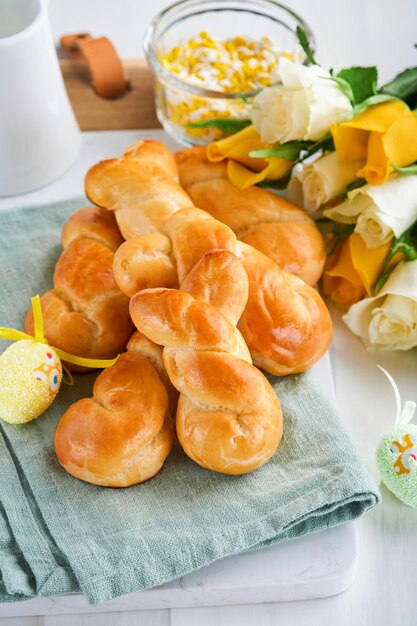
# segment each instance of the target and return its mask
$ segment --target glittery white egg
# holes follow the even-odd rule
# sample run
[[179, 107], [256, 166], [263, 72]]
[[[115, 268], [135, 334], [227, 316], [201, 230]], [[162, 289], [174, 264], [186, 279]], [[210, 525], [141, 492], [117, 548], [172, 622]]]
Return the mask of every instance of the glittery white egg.
[[417, 508], [417, 426], [409, 423], [407, 424], [401, 424], [388, 435], [383, 438], [378, 448], [376, 455], [378, 467], [384, 483], [400, 500], [409, 505]]
[[0, 418], [7, 422], [15, 424], [26, 423], [38, 417], [50, 406], [58, 392], [62, 378], [62, 366], [59, 358], [54, 350], [47, 345], [39, 342], [28, 340], [21, 340], [10, 345], [0, 356]]

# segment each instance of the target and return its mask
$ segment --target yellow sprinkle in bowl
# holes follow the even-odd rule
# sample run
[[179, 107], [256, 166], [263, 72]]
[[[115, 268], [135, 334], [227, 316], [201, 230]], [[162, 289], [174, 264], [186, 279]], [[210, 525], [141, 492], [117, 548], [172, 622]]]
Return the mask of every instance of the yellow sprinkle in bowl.
[[273, 70], [280, 56], [285, 56], [306, 62], [305, 55], [298, 42], [295, 29], [300, 26], [305, 32], [311, 48], [315, 50], [315, 41], [311, 29], [299, 16], [283, 5], [271, 0], [182, 0], [166, 8], [153, 19], [145, 34], [144, 49], [147, 60], [154, 72], [156, 80], [155, 91], [156, 111], [162, 126], [175, 140], [184, 145], [205, 145], [226, 135], [221, 130], [210, 128], [191, 128], [190, 124], [218, 118], [229, 119], [247, 119], [249, 104], [259, 90], [273, 83]]

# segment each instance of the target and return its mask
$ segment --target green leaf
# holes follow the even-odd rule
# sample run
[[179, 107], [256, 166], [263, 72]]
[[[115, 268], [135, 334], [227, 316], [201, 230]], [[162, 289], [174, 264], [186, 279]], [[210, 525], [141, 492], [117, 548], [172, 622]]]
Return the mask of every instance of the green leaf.
[[417, 163], [415, 163], [407, 167], [399, 168], [394, 165], [394, 164], [390, 163], [391, 167], [396, 171], [402, 175], [417, 175]]
[[244, 120], [222, 119], [213, 119], [211, 120], [204, 120], [206, 121], [192, 123], [187, 125], [188, 128], [216, 128], [223, 131], [232, 133], [237, 132], [245, 128], [251, 124], [251, 120]]
[[416, 93], [406, 99], [406, 102], [410, 109], [417, 113], [417, 91]]
[[251, 102], [247, 99], [245, 95], [241, 94], [240, 93], [240, 97], [243, 102], [248, 105], [251, 105]]
[[412, 261], [417, 259], [417, 222], [415, 222], [398, 238], [394, 238], [391, 244], [389, 251], [381, 269], [380, 274], [374, 286], [374, 294], [377, 294], [387, 280], [394, 268], [389, 266], [395, 254], [400, 253], [404, 255], [406, 261]]
[[353, 99], [350, 100], [355, 104], [358, 104], [375, 94], [377, 81], [377, 69], [374, 65], [370, 67], [352, 67], [341, 70], [336, 77], [348, 83], [353, 94]]
[[279, 190], [283, 190], [287, 188], [291, 176], [292, 168], [283, 178], [275, 180], [264, 180], [256, 185], [263, 188]]
[[415, 246], [406, 243], [402, 243], [398, 245], [397, 253], [398, 252], [399, 252], [403, 253], [407, 261], [412, 261], [417, 259], [417, 250]]
[[249, 157], [260, 158], [270, 158], [268, 157], [286, 159], [294, 161], [299, 157], [301, 151], [310, 146], [314, 142], [299, 140], [301, 141], [291, 141], [271, 148], [249, 151]]
[[361, 187], [365, 185], [367, 183], [366, 179], [362, 178], [358, 178], [348, 185], [346, 189], [346, 192], [348, 192]]
[[408, 106], [405, 102], [394, 96], [386, 94], [376, 94], [371, 96], [354, 107], [353, 112], [353, 117], [357, 116], [369, 107], [378, 104], [385, 102], [394, 101], [399, 101], [403, 102], [405, 108], [408, 108]]
[[380, 92], [384, 94], [388, 94], [404, 100], [409, 104], [412, 104], [410, 102], [417, 93], [417, 67], [408, 68], [400, 73], [390, 81], [381, 87]]
[[291, 141], [274, 147], [251, 151], [248, 155], [255, 158], [281, 158], [286, 159], [300, 163], [317, 152], [332, 151], [334, 150], [334, 142], [329, 132], [320, 140], [316, 142], [312, 141], [300, 140]]
[[322, 153], [335, 150], [334, 143], [332, 136], [329, 131], [322, 139], [318, 141], [313, 143], [308, 147], [307, 147], [298, 160], [297, 163], [301, 163], [302, 162], [314, 154], [318, 152], [322, 152]]
[[354, 231], [355, 224], [347, 224], [342, 227], [336, 234], [332, 247], [328, 252], [329, 256], [333, 254], [338, 246], [343, 241]]
[[336, 76], [332, 76], [331, 75], [330, 80], [332, 80], [338, 84], [339, 88], [342, 92], [349, 100], [353, 105], [355, 102], [354, 94], [351, 85], [344, 79], [340, 77]]
[[378, 293], [385, 283], [394, 269], [396, 267], [394, 266], [384, 272], [381, 272], [380, 276], [378, 278], [373, 289], [374, 296]]
[[299, 26], [297, 26], [296, 32], [300, 45], [304, 51], [309, 62], [313, 65], [318, 65], [317, 61], [315, 60], [314, 55], [307, 37], [303, 29]]

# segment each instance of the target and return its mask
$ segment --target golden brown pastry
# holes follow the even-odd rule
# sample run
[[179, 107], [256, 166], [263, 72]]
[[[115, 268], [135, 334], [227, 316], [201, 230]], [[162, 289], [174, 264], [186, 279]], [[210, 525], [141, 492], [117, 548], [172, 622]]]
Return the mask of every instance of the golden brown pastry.
[[171, 240], [162, 233], [153, 232], [134, 237], [123, 243], [115, 253], [113, 268], [116, 281], [121, 291], [130, 297], [142, 289], [160, 286], [178, 288], [178, 275], [175, 260], [173, 256]]
[[[233, 232], [224, 224], [216, 220], [200, 209], [185, 209], [175, 213], [166, 223], [165, 230], [171, 237], [173, 251], [177, 264], [180, 282], [188, 280], [189, 273], [204, 253], [204, 249], [223, 248], [233, 252], [241, 261], [249, 279], [249, 294], [247, 304], [240, 318], [238, 326], [250, 350], [254, 364], [272, 374], [280, 376], [304, 371], [313, 365], [328, 349], [332, 336], [332, 327], [330, 315], [324, 302], [317, 291], [297, 277], [280, 269], [274, 262], [257, 250], [237, 240]], [[194, 297], [201, 299], [197, 292]]]
[[193, 296], [196, 300], [210, 304], [223, 314], [233, 326], [237, 326], [238, 321], [246, 307], [249, 293], [249, 283], [247, 273], [241, 263], [236, 261], [236, 256], [225, 250], [216, 249], [205, 253], [186, 275], [181, 284], [181, 289]]
[[163, 348], [159, 345], [153, 342], [140, 332], [136, 330], [130, 339], [127, 346], [127, 351], [139, 354], [147, 360], [154, 367], [166, 389], [168, 395], [169, 405], [169, 412], [174, 420], [175, 417], [178, 399], [178, 392], [172, 384], [167, 374], [163, 360]]
[[234, 186], [227, 177], [227, 161], [212, 163], [207, 160], [205, 147], [195, 147], [179, 151], [176, 156], [180, 175], [180, 183], [197, 207], [201, 208], [229, 226], [240, 240], [256, 248], [277, 263], [283, 270], [297, 275], [309, 284], [314, 285], [322, 274], [326, 256], [324, 241], [313, 220], [301, 209], [273, 193], [255, 186], [242, 190]]
[[94, 384], [93, 397], [80, 400], [70, 406], [57, 425], [54, 441], [55, 451], [61, 465], [72, 475], [79, 479], [97, 485], [111, 487], [125, 487], [145, 481], [155, 475], [161, 468], [172, 447], [173, 439], [173, 422], [169, 414], [167, 392], [154, 367], [137, 352], [133, 351], [122, 354], [114, 365], [101, 373]]
[[63, 226], [61, 233], [61, 242], [64, 249], [68, 247], [74, 240], [83, 237], [91, 238], [105, 245], [114, 253], [123, 242], [123, 240], [113, 215], [109, 212], [96, 207], [88, 206], [77, 210], [66, 222]]
[[295, 275], [281, 271], [273, 261], [254, 248], [239, 241], [237, 253], [244, 266], [249, 278], [249, 294], [248, 303], [239, 321], [238, 327], [241, 331], [250, 349], [253, 360], [257, 366], [274, 375], [281, 376], [302, 372], [308, 369], [328, 350], [332, 337], [332, 323], [328, 309], [318, 292]]
[[193, 203], [177, 182], [176, 177], [169, 172], [177, 172], [168, 164], [173, 157], [167, 148], [158, 142], [153, 142], [151, 151], [148, 143], [137, 144], [126, 152], [132, 156], [118, 159], [113, 159], [99, 162], [88, 171], [85, 180], [85, 192], [91, 202], [110, 211], [114, 211], [121, 233], [126, 240], [136, 236], [157, 232], [163, 232], [163, 226], [172, 213], [181, 208], [192, 207]]
[[[216, 248], [226, 249], [236, 254], [241, 259], [249, 277], [250, 286], [248, 303], [240, 325], [256, 365], [275, 375], [284, 375], [303, 371], [308, 368], [322, 356], [330, 344], [332, 333], [329, 313], [318, 293], [312, 288], [296, 278], [289, 276], [263, 254], [252, 249], [254, 254], [249, 255], [246, 245], [237, 242], [235, 234], [229, 227], [204, 211], [193, 207], [181, 208], [178, 202], [174, 211], [170, 190], [174, 190], [174, 204], [180, 189], [173, 179], [168, 185], [164, 177], [165, 203], [169, 209], [165, 213], [168, 217], [158, 225], [162, 231], [142, 234], [124, 243], [116, 253], [114, 269], [116, 281], [122, 290], [130, 297], [142, 289], [154, 287], [176, 287], [207, 251]], [[112, 178], [100, 179], [99, 168], [90, 170], [90, 182], [97, 188], [101, 185], [101, 199], [111, 198], [112, 207], [119, 206], [118, 213], [123, 213], [123, 206], [135, 206], [138, 223], [145, 224], [141, 217], [142, 197], [139, 183], [126, 182], [124, 159], [112, 162]], [[163, 196], [156, 176], [154, 186], [150, 183], [146, 190], [144, 203], [148, 207], [157, 202], [162, 206]], [[265, 277], [260, 276], [255, 261], [256, 257], [266, 273]], [[128, 215], [133, 219], [133, 212]]]
[[[120, 244], [122, 240], [113, 215], [102, 209], [95, 207], [84, 207], [69, 218], [62, 231], [62, 242], [64, 250], [57, 262], [53, 280], [54, 288], [43, 294], [41, 298], [45, 337], [50, 344], [72, 354], [88, 358], [103, 359], [113, 358], [123, 351], [133, 330], [133, 326], [129, 316], [129, 300], [119, 289], [115, 281], [113, 271], [114, 252]], [[25, 331], [30, 334], [34, 333], [33, 313], [29, 310], [25, 322]], [[83, 371], [83, 369], [69, 363], [67, 367], [73, 371]]]
[[[268, 461], [274, 453], [282, 436], [282, 414], [278, 399], [266, 378], [251, 363], [249, 353], [241, 336], [230, 320], [238, 317], [245, 303], [247, 288], [247, 279], [240, 263], [234, 255], [224, 250], [215, 250], [204, 256], [193, 270], [185, 286], [207, 299], [221, 304], [222, 296], [227, 303], [224, 310], [229, 319], [210, 303], [197, 300], [190, 294], [181, 290], [153, 289], [145, 290], [132, 297], [130, 308], [132, 319], [139, 330], [153, 341], [164, 346], [163, 356], [166, 369], [172, 383], [180, 393], [176, 421], [177, 436], [186, 454], [203, 467], [226, 474], [243, 474], [253, 471]], [[243, 293], [238, 295], [240, 285]]]
[[131, 145], [123, 154], [124, 157], [135, 159], [145, 164], [153, 163], [155, 165], [167, 176], [174, 179], [178, 182], [179, 176], [175, 158], [169, 149], [158, 141], [150, 139], [146, 139], [144, 140], [140, 140]]

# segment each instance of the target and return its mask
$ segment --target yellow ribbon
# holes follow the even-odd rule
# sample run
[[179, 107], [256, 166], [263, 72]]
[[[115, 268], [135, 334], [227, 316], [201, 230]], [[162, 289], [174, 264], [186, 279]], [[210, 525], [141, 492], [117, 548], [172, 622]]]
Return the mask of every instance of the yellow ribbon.
[[[39, 294], [31, 299], [35, 332], [34, 336], [28, 334], [14, 329], [4, 327], [0, 327], [0, 338], [13, 341], [24, 340], [30, 340], [49, 345], [44, 336], [44, 325]], [[79, 366], [90, 368], [105, 368], [110, 367], [117, 362], [118, 356], [113, 359], [91, 359], [73, 355], [53, 346], [51, 346], [58, 355], [60, 359]]]

